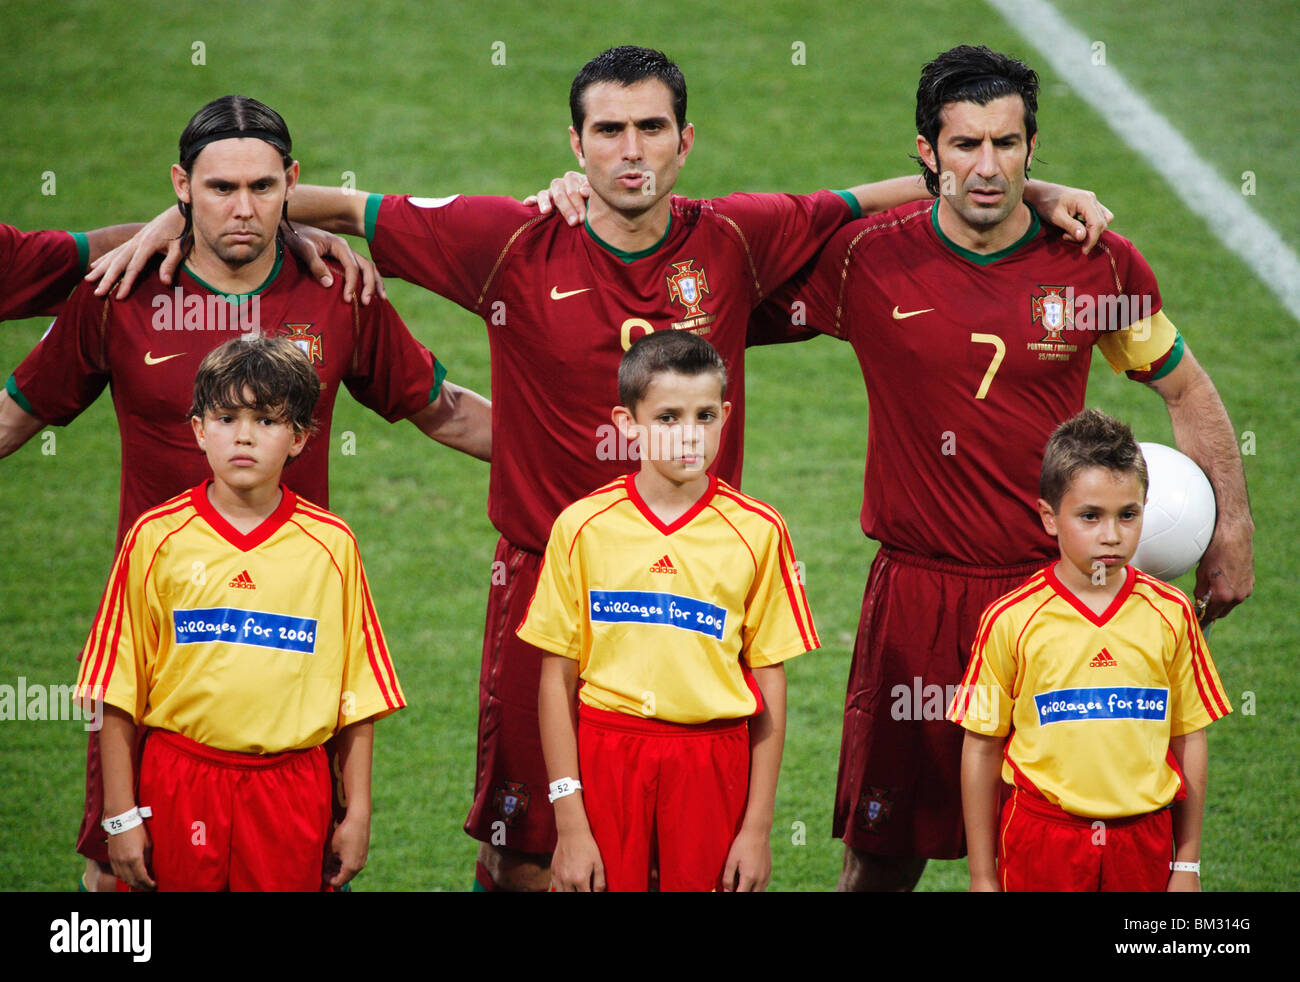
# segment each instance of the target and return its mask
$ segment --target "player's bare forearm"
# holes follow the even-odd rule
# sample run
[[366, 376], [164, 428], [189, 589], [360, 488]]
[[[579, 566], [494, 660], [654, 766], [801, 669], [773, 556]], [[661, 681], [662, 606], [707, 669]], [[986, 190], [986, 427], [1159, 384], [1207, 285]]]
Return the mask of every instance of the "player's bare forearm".
[[1197, 571], [1195, 592], [1198, 599], [1209, 596], [1209, 603], [1201, 621], [1206, 624], [1226, 614], [1251, 594], [1254, 584], [1253, 559], [1253, 536], [1254, 530], [1241, 455], [1230, 418], [1212, 381], [1187, 348], [1180, 363], [1167, 376], [1149, 384], [1165, 399], [1177, 447], [1201, 467], [1213, 487], [1218, 515], [1214, 534]]
[[368, 858], [371, 812], [371, 780], [374, 732], [372, 720], [365, 720], [345, 727], [336, 734], [335, 743], [346, 803], [346, 815], [334, 831], [331, 841], [330, 884], [336, 888], [341, 887], [363, 869]]
[[21, 447], [45, 425], [39, 418], [25, 411], [4, 389], [0, 387], [0, 458], [6, 457]]
[[856, 198], [863, 216], [879, 213], [914, 201], [932, 198], [920, 174], [911, 176], [892, 178], [851, 187], [847, 191]]
[[[580, 777], [577, 741], [577, 699], [578, 664], [576, 660], [553, 654], [544, 654], [541, 668], [538, 699], [539, 725], [544, 759], [550, 781]], [[553, 802], [558, 840], [551, 861], [552, 886], [558, 892], [601, 892], [606, 886], [602, 861], [587, 818], [582, 789]]]
[[415, 426], [433, 440], [487, 462], [491, 459], [492, 434], [490, 401], [477, 393], [444, 380], [438, 398], [409, 419]]
[[783, 664], [753, 668], [753, 675], [764, 702], [764, 711], [749, 721], [750, 751], [749, 789], [746, 809], [741, 828], [732, 844], [724, 868], [722, 885], [725, 892], [748, 892], [765, 890], [770, 880], [771, 868], [770, 841], [777, 785], [784, 743], [786, 720], [786, 678]]
[[1000, 890], [997, 873], [997, 852], [998, 800], [1002, 754], [1005, 738], [988, 736], [967, 731], [964, 738], [961, 767], [961, 782], [962, 802], [966, 833], [971, 892]]
[[[1208, 743], [1205, 729], [1170, 738], [1170, 749], [1183, 775], [1186, 798], [1173, 806], [1173, 820], [1176, 862], [1199, 862], [1201, 857], [1201, 837], [1208, 778]], [[1187, 872], [1171, 873], [1168, 889], [1172, 891], [1200, 891], [1200, 879], [1198, 874]]]
[[[102, 707], [102, 725], [99, 735], [104, 804], [104, 817], [118, 816], [135, 807], [134, 750], [137, 728], [133, 717], [117, 708], [103, 703]], [[150, 843], [144, 824], [108, 837], [108, 854], [114, 873], [135, 890], [152, 890], [156, 884], [149, 874], [147, 853]]]
[[301, 222], [333, 233], [360, 236], [365, 235], [365, 211], [368, 193], [350, 189], [298, 184], [288, 200], [289, 219], [294, 222]]
[[84, 233], [89, 247], [88, 262], [92, 263], [106, 253], [127, 241], [144, 227], [144, 223], [129, 223], [96, 229]]
[[742, 825], [769, 834], [772, 826], [776, 792], [784, 744], [786, 724], [786, 676], [783, 664], [753, 668], [753, 677], [762, 695], [765, 706], [764, 712], [751, 720], [749, 729], [751, 750], [749, 790], [746, 811]]

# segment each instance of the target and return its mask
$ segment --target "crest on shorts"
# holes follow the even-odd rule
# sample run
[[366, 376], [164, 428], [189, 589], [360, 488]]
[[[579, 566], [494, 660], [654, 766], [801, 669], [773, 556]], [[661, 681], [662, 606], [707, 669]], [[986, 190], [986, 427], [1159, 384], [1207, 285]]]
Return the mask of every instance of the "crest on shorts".
[[880, 826], [888, 820], [892, 810], [891, 789], [883, 789], [875, 787], [870, 787], [860, 795], [857, 809], [859, 820], [866, 831], [873, 832], [878, 831]]
[[506, 782], [495, 790], [494, 805], [498, 813], [508, 826], [512, 826], [527, 813], [530, 795], [524, 784], [517, 782]]
[[693, 269], [694, 259], [672, 264], [676, 273], [667, 277], [669, 299], [686, 307], [685, 317], [689, 319], [700, 316], [705, 313], [700, 306], [704, 295], [709, 295], [710, 291], [704, 269]]
[[312, 363], [323, 362], [323, 341], [321, 337], [308, 331], [313, 325], [309, 323], [293, 324], [285, 323], [284, 325], [289, 331], [287, 338], [299, 346], [309, 358]]
[[1043, 291], [1042, 295], [1031, 297], [1031, 308], [1034, 322], [1041, 322], [1047, 333], [1040, 343], [1063, 343], [1062, 332], [1073, 329], [1074, 323], [1073, 296], [1066, 286], [1038, 285], [1037, 289]]

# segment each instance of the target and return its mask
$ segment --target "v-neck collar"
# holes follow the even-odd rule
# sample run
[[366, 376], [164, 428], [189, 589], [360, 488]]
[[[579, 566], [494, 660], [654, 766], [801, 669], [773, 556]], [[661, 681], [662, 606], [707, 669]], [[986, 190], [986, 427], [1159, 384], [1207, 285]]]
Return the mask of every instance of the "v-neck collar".
[[276, 509], [253, 530], [246, 534], [239, 532], [215, 509], [208, 497], [208, 489], [212, 482], [210, 478], [202, 484], [191, 491], [191, 500], [198, 514], [224, 539], [231, 545], [243, 552], [248, 552], [265, 542], [286, 523], [296, 509], [297, 498], [291, 490], [281, 484], [282, 499]]
[[665, 524], [644, 501], [635, 484], [635, 474], [628, 474], [625, 479], [625, 485], [629, 498], [645, 519], [655, 528], [665, 535], [670, 535], [689, 524], [708, 505], [715, 493], [717, 486], [717, 477], [710, 473], [708, 487], [698, 500], [685, 512], [670, 524]]
[[1132, 592], [1135, 584], [1136, 573], [1131, 562], [1125, 568], [1125, 581], [1104, 612], [1098, 615], [1073, 592], [1061, 582], [1055, 571], [1055, 564], [1046, 568], [1046, 576], [1053, 589], [1082, 615], [1096, 626], [1103, 627], [1119, 611]]

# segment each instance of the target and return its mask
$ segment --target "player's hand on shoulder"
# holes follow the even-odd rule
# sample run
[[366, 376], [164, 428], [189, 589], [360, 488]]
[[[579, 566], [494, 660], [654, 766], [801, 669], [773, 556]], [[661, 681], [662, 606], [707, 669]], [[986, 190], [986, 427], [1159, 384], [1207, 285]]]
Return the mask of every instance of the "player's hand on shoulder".
[[116, 283], [115, 299], [122, 300], [127, 297], [137, 278], [154, 256], [160, 254], [165, 257], [158, 271], [162, 282], [170, 284], [182, 257], [182, 244], [179, 238], [184, 229], [185, 222], [178, 209], [172, 206], [149, 222], [127, 241], [105, 253], [92, 263], [84, 279], [89, 282], [98, 282], [94, 292], [96, 296], [105, 296]]
[[368, 305], [375, 293], [387, 300], [382, 278], [373, 262], [353, 250], [345, 239], [335, 234], [307, 225], [290, 226], [288, 222], [282, 222], [281, 227], [287, 247], [299, 259], [308, 265], [312, 276], [324, 287], [332, 286], [333, 278], [324, 258], [332, 258], [342, 266], [344, 274], [343, 300], [351, 303], [356, 295], [356, 286], [359, 277], [362, 284], [360, 300], [363, 305]]
[[572, 831], [560, 833], [557, 837], [557, 846], [551, 861], [551, 879], [553, 892], [605, 892], [606, 884], [604, 870], [598, 847], [590, 832]]
[[364, 867], [367, 861], [370, 830], [370, 819], [348, 814], [337, 826], [332, 837], [325, 872], [331, 886], [338, 889], [355, 877]]
[[151, 843], [145, 824], [141, 824], [125, 831], [108, 837], [108, 855], [114, 874], [134, 890], [149, 891], [156, 889], [156, 883], [149, 874], [149, 863]]
[[577, 225], [585, 216], [586, 201], [591, 192], [590, 185], [585, 175], [580, 172], [568, 171], [563, 177], [554, 179], [547, 189], [542, 190], [524, 200], [523, 205], [536, 205], [541, 215], [547, 215], [553, 210], [557, 210], [569, 226]]
[[742, 827], [731, 847], [724, 868], [722, 882], [723, 892], [757, 892], [766, 890], [770, 881], [771, 869], [771, 859], [769, 835], [765, 832]]
[[1025, 197], [1045, 220], [1064, 231], [1064, 237], [1080, 244], [1085, 256], [1094, 247], [1114, 217], [1113, 213], [1101, 203], [1094, 192], [1045, 182], [1034, 181], [1026, 186]]

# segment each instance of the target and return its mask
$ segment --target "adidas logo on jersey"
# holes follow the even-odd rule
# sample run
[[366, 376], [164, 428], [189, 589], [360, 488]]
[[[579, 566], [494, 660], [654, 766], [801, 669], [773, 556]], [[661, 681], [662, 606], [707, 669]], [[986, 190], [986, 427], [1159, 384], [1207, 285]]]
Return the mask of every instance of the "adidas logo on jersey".
[[1112, 667], [1117, 665], [1116, 661], [1104, 647], [1100, 652], [1091, 659], [1088, 667]]
[[229, 582], [228, 587], [248, 589], [256, 589], [256, 586], [247, 570], [244, 570]]
[[655, 573], [660, 573], [675, 574], [678, 572], [667, 555], [664, 556], [649, 567], [649, 571]]

